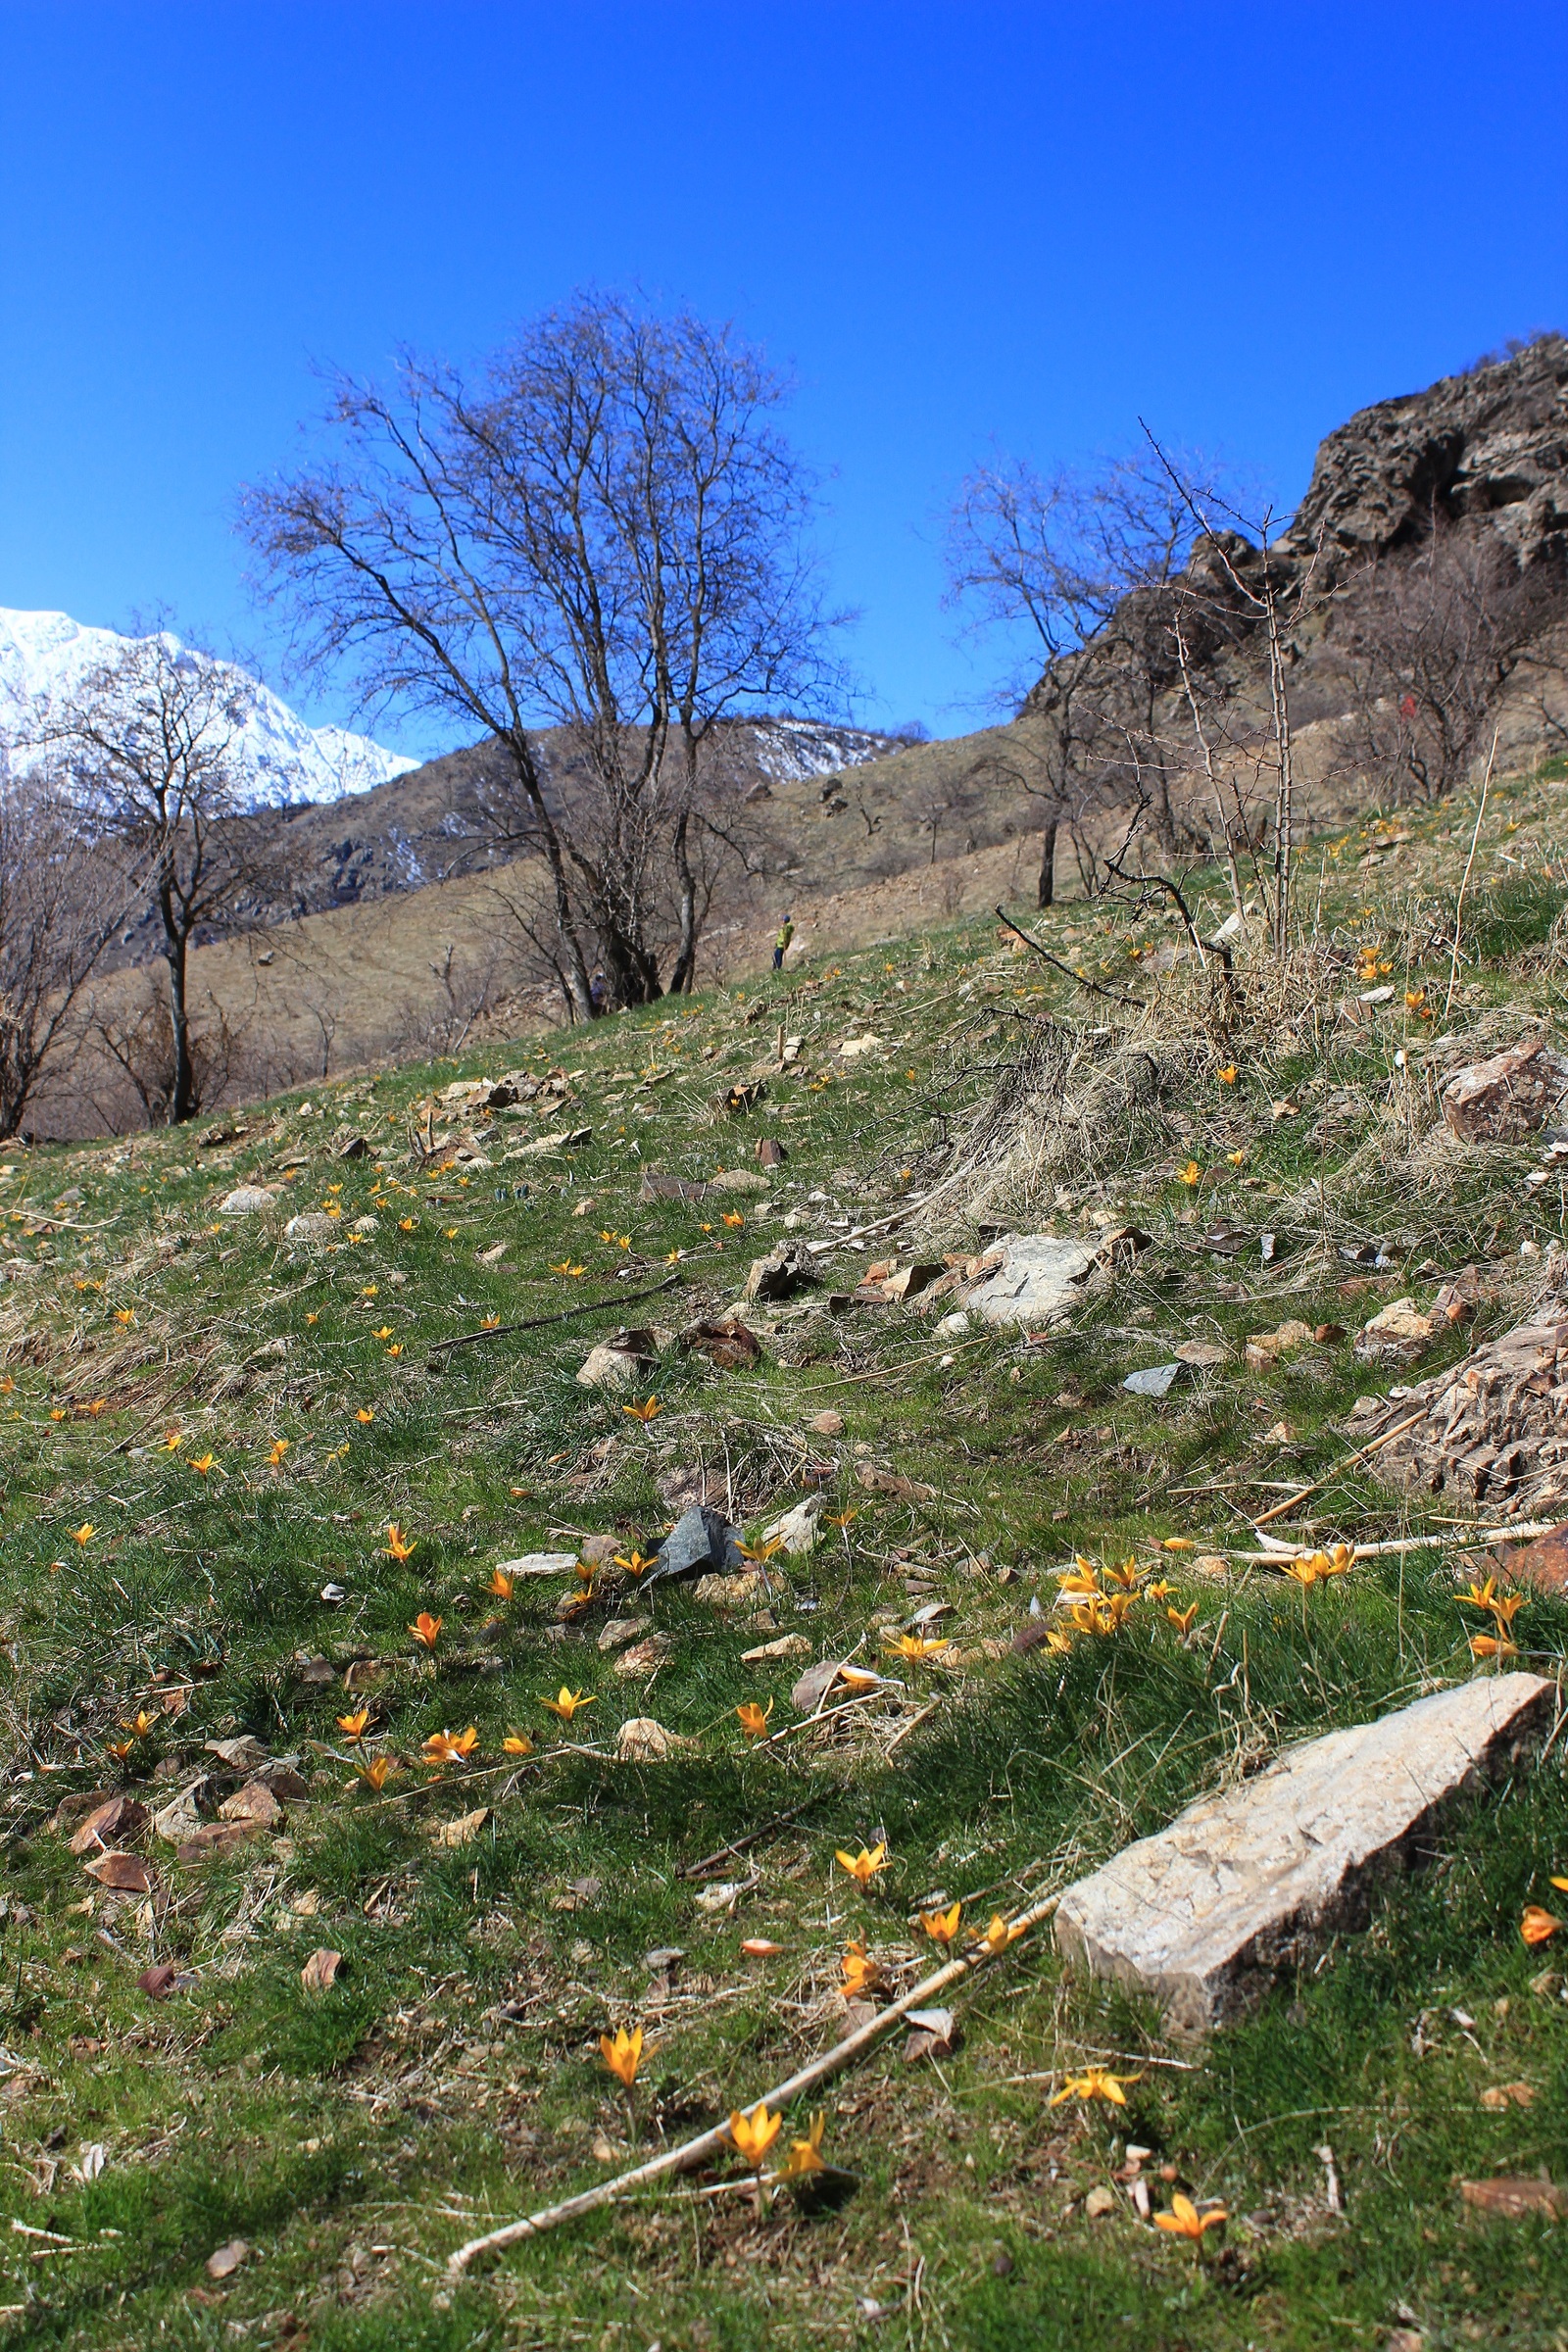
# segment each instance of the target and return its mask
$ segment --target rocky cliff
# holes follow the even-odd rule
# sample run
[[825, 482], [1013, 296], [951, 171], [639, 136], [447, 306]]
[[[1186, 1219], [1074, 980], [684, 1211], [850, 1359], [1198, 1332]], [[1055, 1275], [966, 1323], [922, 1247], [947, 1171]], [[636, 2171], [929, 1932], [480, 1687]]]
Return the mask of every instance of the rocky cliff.
[[1521, 565], [1568, 555], [1568, 339], [1552, 333], [1509, 356], [1439, 381], [1425, 391], [1387, 400], [1357, 413], [1323, 440], [1286, 545], [1301, 557], [1320, 543], [1338, 569], [1372, 556], [1417, 546], [1438, 521], [1495, 532]]

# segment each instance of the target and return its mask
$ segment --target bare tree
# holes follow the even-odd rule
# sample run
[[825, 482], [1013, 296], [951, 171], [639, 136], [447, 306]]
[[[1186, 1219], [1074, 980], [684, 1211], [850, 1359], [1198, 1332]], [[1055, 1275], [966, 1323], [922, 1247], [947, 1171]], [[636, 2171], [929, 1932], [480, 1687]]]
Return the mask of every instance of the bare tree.
[[18, 1134], [40, 1088], [59, 1077], [79, 1043], [81, 997], [134, 900], [120, 862], [84, 831], [67, 795], [47, 769], [26, 768], [13, 781], [0, 768], [0, 1139]]
[[[755, 350], [685, 313], [662, 319], [624, 300], [586, 296], [530, 323], [468, 381], [456, 368], [406, 357], [391, 391], [338, 377], [326, 422], [331, 454], [290, 480], [246, 493], [243, 522], [278, 589], [290, 594], [301, 651], [315, 662], [351, 664], [368, 705], [398, 701], [483, 731], [505, 755], [483, 796], [485, 822], [515, 854], [537, 853], [550, 875], [551, 956], [575, 1018], [597, 1011], [593, 967], [602, 965], [610, 1006], [657, 997], [665, 945], [673, 946], [670, 986], [691, 985], [702, 900], [691, 851], [703, 746], [721, 717], [827, 696], [836, 681], [826, 653], [833, 619], [822, 609], [805, 540], [814, 499], [805, 467], [771, 423], [785, 387]], [[563, 728], [568, 753], [558, 777], [547, 774], [535, 735], [548, 724]]]
[[[125, 863], [155, 919], [167, 975], [170, 1070], [167, 1089], [156, 1087], [160, 1116], [172, 1125], [185, 1121], [200, 1107], [199, 1066], [193, 1039], [189, 963], [192, 946], [242, 925], [250, 912], [264, 911], [276, 881], [277, 827], [270, 812], [249, 808], [242, 741], [249, 692], [239, 673], [185, 649], [160, 633], [131, 641], [86, 676], [77, 692], [49, 711], [42, 732], [68, 772], [78, 822]], [[224, 1038], [220, 1059], [231, 1057], [232, 1041]]]
[[1337, 635], [1339, 663], [1350, 686], [1354, 748], [1393, 798], [1434, 804], [1464, 785], [1509, 681], [1561, 604], [1562, 574], [1544, 560], [1523, 571], [1502, 544], [1454, 528], [1434, 515], [1430, 532], [1414, 557], [1385, 557], [1350, 582]]
[[968, 632], [1002, 644], [1007, 659], [997, 698], [1020, 707], [1010, 735], [992, 755], [993, 769], [1045, 803], [1038, 906], [1052, 905], [1056, 842], [1063, 821], [1072, 826], [1077, 847], [1090, 815], [1134, 788], [1147, 796], [1161, 835], [1173, 840], [1167, 737], [1160, 723], [1161, 705], [1177, 675], [1173, 637], [1174, 592], [1199, 528], [1188, 502], [1161, 465], [1126, 458], [1088, 474], [1062, 469], [1045, 477], [1024, 462], [1004, 461], [974, 472], [961, 487], [948, 523], [948, 602], [966, 612]]

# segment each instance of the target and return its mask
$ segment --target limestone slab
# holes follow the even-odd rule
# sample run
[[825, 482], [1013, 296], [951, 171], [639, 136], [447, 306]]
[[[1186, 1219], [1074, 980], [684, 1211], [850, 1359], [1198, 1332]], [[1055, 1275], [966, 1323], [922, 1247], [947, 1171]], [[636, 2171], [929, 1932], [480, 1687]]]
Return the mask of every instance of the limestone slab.
[[1051, 1235], [1012, 1235], [1002, 1238], [987, 1254], [992, 1263], [965, 1301], [966, 1308], [990, 1324], [1051, 1323], [1079, 1303], [1098, 1262], [1094, 1253], [1074, 1241]]
[[1242, 1786], [1193, 1804], [1159, 1835], [1137, 1841], [1064, 1893], [1054, 1921], [1058, 1946], [1072, 1961], [1158, 1997], [1174, 2030], [1202, 2033], [1240, 2011], [1277, 1972], [1300, 1965], [1327, 1933], [1363, 1926], [1373, 1887], [1420, 1861], [1442, 1809], [1469, 1785], [1506, 1769], [1551, 1722], [1556, 1685], [1520, 1672], [1481, 1678], [1424, 1697], [1382, 1718], [1302, 1742]]

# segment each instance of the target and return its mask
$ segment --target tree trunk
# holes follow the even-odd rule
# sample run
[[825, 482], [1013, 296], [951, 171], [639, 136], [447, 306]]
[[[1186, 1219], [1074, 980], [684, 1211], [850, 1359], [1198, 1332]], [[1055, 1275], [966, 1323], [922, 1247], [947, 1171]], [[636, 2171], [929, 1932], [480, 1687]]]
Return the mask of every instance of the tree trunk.
[[1042, 855], [1037, 896], [1037, 906], [1041, 909], [1048, 909], [1054, 905], [1054, 865], [1058, 824], [1058, 819], [1053, 816], [1043, 830]]
[[690, 863], [688, 834], [690, 806], [682, 808], [674, 833], [673, 852], [679, 887], [680, 920], [679, 946], [669, 984], [669, 994], [690, 993], [693, 987], [697, 939], [696, 905], [696, 886]]
[[168, 1115], [171, 1126], [186, 1122], [197, 1109], [195, 1075], [192, 1056], [187, 1002], [187, 941], [176, 933], [169, 938], [166, 952], [169, 973], [171, 1024], [173, 1054], [173, 1066]]

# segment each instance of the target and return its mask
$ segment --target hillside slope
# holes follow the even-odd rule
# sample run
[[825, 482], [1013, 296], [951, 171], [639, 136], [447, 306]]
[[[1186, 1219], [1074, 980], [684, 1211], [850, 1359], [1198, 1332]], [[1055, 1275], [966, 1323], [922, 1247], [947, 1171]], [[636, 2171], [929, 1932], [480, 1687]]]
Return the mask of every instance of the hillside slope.
[[[1491, 1671], [1464, 1580], [1511, 1580], [1464, 1494], [1379, 1484], [1361, 1407], [1561, 1304], [1568, 1198], [1544, 1138], [1463, 1145], [1438, 1114], [1437, 1086], [1457, 1064], [1549, 1023], [1561, 994], [1568, 785], [1552, 774], [1495, 782], [1488, 802], [1322, 841], [1315, 921], [1287, 969], [1245, 939], [1229, 1003], [1164, 918], [1062, 907], [1041, 925], [1050, 950], [1128, 1009], [962, 921], [770, 981], [268, 1103], [235, 1127], [18, 1155], [0, 1165], [7, 1515], [0, 1554], [0, 1812], [5, 1849], [6, 2340], [115, 2351], [213, 2332], [327, 2352], [465, 2352], [497, 2338], [742, 2347], [906, 2318], [941, 2341], [1301, 2352], [1400, 2328], [1546, 2351], [1558, 2329], [1553, 2212], [1568, 2171], [1568, 2019], [1556, 1968], [1519, 1930], [1564, 1869], [1562, 1750], [1446, 1815], [1411, 1874], [1287, 1955], [1256, 2008], [1195, 2046], [1144, 1999], [1072, 1971], [1038, 1932], [946, 1995], [955, 2014], [866, 2059], [819, 2095], [824, 2181], [760, 2191], [737, 2155], [450, 2279], [453, 2247], [737, 2113], [933, 1963], [936, 1923], [962, 1942], [1301, 1739]], [[1123, 1244], [1054, 1330], [946, 1323], [956, 1298], [879, 1295], [875, 1257], [939, 1264], [1012, 1227]], [[652, 1579], [648, 1555], [699, 1499], [729, 1514], [750, 1555], [705, 1584]], [[1568, 1672], [1568, 1602], [1524, 1583], [1504, 1604], [1520, 1668]], [[1410, 1362], [1354, 1345], [1358, 1328], [1400, 1298], [1435, 1311]], [[750, 1261], [790, 1244], [815, 1270], [783, 1300], [738, 1301]], [[1496, 1458], [1482, 1524], [1523, 1520], [1540, 1465]], [[1195, 2248], [1152, 2226], [1178, 2192], [1226, 2217]], [[1115, 1612], [1057, 1605], [1075, 1553], [1123, 1597]], [[1302, 1586], [1289, 1565], [1340, 1541], [1361, 1552], [1348, 1572]], [[612, 1386], [578, 1380], [591, 1345], [631, 1326]], [[606, 2070], [599, 2038], [644, 2035], [629, 2093]], [[1492, 2223], [1459, 2190], [1497, 2177], [1523, 2201]], [[1477, 836], [1451, 1008], [1447, 924]], [[865, 1673], [822, 1702], [802, 1673], [848, 1659]], [[810, 1547], [785, 1550], [766, 1531], [804, 1504]], [[705, 1106], [743, 1083], [767, 1092], [738, 1120]], [[1164, 1396], [1129, 1392], [1128, 1375], [1186, 1363]], [[809, 2130], [800, 2101], [770, 2162]]]

